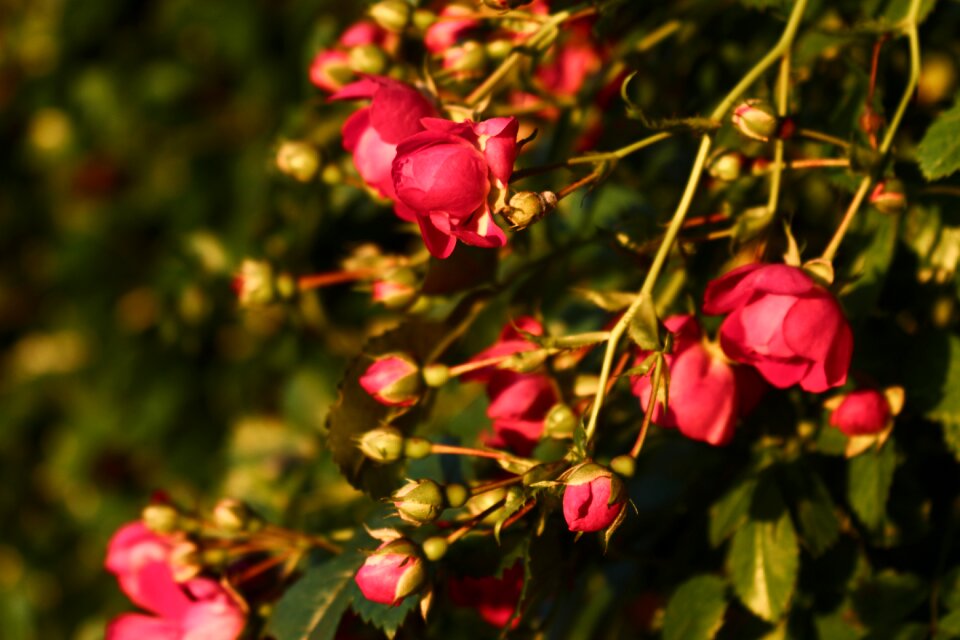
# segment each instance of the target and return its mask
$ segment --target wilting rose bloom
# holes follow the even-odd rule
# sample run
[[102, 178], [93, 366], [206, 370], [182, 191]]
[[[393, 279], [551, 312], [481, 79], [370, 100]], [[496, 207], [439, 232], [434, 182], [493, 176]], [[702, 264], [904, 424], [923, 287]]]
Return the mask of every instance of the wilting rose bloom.
[[[504, 571], [500, 579], [493, 576], [452, 578], [448, 584], [450, 598], [455, 605], [474, 608], [483, 620], [495, 627], [502, 628], [506, 626], [515, 612], [523, 587], [523, 566], [518, 563]], [[519, 616], [510, 624], [511, 628], [515, 628], [519, 623]]]
[[[652, 420], [661, 427], [676, 428], [687, 437], [715, 445], [727, 444], [732, 439], [736, 420], [752, 407], [754, 400], [762, 390], [763, 383], [748, 369], [729, 365], [722, 354], [712, 352], [703, 344], [700, 327], [693, 315], [676, 315], [665, 319], [664, 324], [674, 336], [673, 352], [665, 356], [670, 382], [666, 412], [659, 403], [653, 410]], [[640, 400], [641, 406], [645, 412], [650, 401], [653, 369], [648, 374], [632, 378], [632, 391]], [[639, 353], [637, 360], [638, 366], [648, 354]]]
[[622, 482], [612, 471], [594, 463], [588, 463], [581, 467], [566, 479], [563, 497], [563, 512], [569, 531], [593, 532], [606, 529], [619, 517], [626, 504]]
[[425, 579], [425, 572], [422, 559], [415, 545], [406, 539], [398, 539], [384, 543], [368, 557], [355, 576], [355, 582], [365, 597], [372, 601], [388, 605], [396, 605], [404, 598], [420, 589]]
[[490, 248], [504, 246], [506, 236], [493, 220], [491, 205], [502, 206], [506, 200], [507, 187], [518, 151], [517, 139], [518, 123], [514, 117], [489, 119], [479, 123], [468, 121], [461, 123], [435, 118], [424, 118], [420, 121], [426, 130], [405, 139], [398, 146], [392, 169], [393, 182], [396, 194], [396, 212], [404, 219], [416, 219], [427, 247], [434, 256], [444, 258], [451, 254], [458, 240], [474, 246]]
[[[360, 109], [348, 118], [342, 129], [344, 148], [353, 154], [354, 163], [363, 180], [385, 198], [392, 199], [396, 197], [391, 170], [399, 142], [425, 129], [420, 123], [421, 118], [438, 115], [436, 109], [428, 99], [413, 87], [389, 78], [377, 76], [369, 76], [344, 87], [329, 99], [336, 100], [370, 99], [370, 105]], [[415, 216], [397, 208], [397, 212], [404, 220], [413, 221]]]
[[[550, 380], [544, 375], [536, 373], [522, 373], [498, 368], [492, 364], [460, 376], [462, 380], [481, 382], [485, 384], [490, 403], [486, 414], [493, 420], [493, 433], [483, 436], [484, 445], [499, 448], [507, 448], [521, 455], [530, 455], [543, 434], [545, 416], [551, 407], [558, 401]], [[542, 335], [543, 329], [539, 322], [530, 317], [519, 317], [505, 327], [496, 343], [472, 358], [470, 362], [480, 362], [536, 349], [536, 345], [525, 338], [521, 331], [534, 335]]]
[[874, 389], [860, 389], [845, 395], [839, 405], [831, 413], [829, 422], [848, 436], [873, 435], [884, 431], [890, 423], [892, 411], [886, 396], [882, 391]]
[[176, 583], [169, 561], [172, 545], [166, 540], [149, 531], [141, 522], [124, 525], [114, 536], [109, 545], [105, 568], [116, 575], [123, 590], [133, 602], [155, 615], [123, 614], [111, 621], [106, 630], [106, 640], [235, 640], [243, 630], [245, 617], [238, 603], [215, 581], [204, 578], [194, 578], [183, 583]]
[[416, 403], [419, 397], [421, 387], [419, 369], [415, 362], [408, 356], [404, 354], [389, 354], [376, 359], [359, 379], [360, 386], [376, 400], [380, 403], [389, 406], [410, 406]]
[[349, 63], [349, 50], [355, 47], [373, 45], [388, 50], [396, 46], [398, 36], [380, 27], [375, 22], [363, 20], [354, 24], [343, 33], [333, 48], [319, 51], [311, 62], [309, 76], [312, 83], [323, 91], [334, 92], [355, 77]]
[[846, 380], [853, 347], [852, 333], [838, 302], [827, 290], [819, 286], [799, 268], [785, 265], [753, 264], [740, 267], [709, 283], [705, 292], [703, 310], [710, 315], [728, 314], [720, 327], [720, 343], [726, 355], [735, 361], [753, 366], [770, 383], [780, 389], [798, 384], [807, 391], [818, 393], [843, 384]]

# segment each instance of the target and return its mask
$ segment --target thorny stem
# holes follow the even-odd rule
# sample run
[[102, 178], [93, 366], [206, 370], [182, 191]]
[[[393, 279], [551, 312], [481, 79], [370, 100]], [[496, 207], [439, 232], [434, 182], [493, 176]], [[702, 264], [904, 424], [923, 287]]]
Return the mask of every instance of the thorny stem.
[[[586, 441], [590, 442], [595, 432], [615, 354], [619, 341], [645, 299], [650, 298], [657, 280], [677, 237], [693, 199], [712, 144], [711, 133], [702, 135], [700, 146], [683, 194], [641, 288], [633, 302], [614, 327], [608, 340], [601, 369], [599, 382], [586, 429]], [[711, 119], [718, 120], [724, 117], [734, 104], [764, 72], [789, 50], [795, 37], [808, 0], [797, 0], [779, 41], [740, 81], [724, 98], [712, 112]]]
[[[878, 150], [881, 156], [886, 156], [891, 149], [895, 135], [918, 82], [920, 71], [920, 51], [917, 18], [921, 0], [912, 0], [909, 12], [902, 27], [909, 40], [910, 58], [910, 67], [908, 80], [896, 111], [891, 119], [886, 132]], [[829, 243], [821, 256], [823, 260], [832, 261], [853, 219], [875, 179], [871, 174], [862, 179], [855, 194]]]

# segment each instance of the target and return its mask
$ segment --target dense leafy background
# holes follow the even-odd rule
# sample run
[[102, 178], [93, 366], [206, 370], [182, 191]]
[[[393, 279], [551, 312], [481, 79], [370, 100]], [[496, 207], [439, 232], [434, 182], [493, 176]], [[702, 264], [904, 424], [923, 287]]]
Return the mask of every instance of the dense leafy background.
[[[151, 491], [163, 489], [188, 506], [207, 506], [223, 493], [248, 499], [274, 522], [303, 527], [354, 525], [375, 507], [347, 485], [318, 439], [345, 365], [384, 318], [369, 312], [367, 295], [343, 288], [306, 297], [296, 308], [239, 314], [228, 286], [231, 272], [244, 255], [268, 256], [294, 271], [329, 270], [352, 246], [371, 239], [402, 250], [409, 240], [380, 222], [389, 214], [353, 188], [297, 185], [277, 174], [271, 160], [278, 138], [310, 136], [336, 161], [342, 108], [322, 106], [304, 74], [312, 51], [332, 39], [363, 7], [321, 0], [237, 1], [6, 0], [0, 4], [0, 426], [0, 636], [6, 639], [100, 637], [107, 618], [130, 607], [101, 567], [105, 542], [118, 525], [135, 517]], [[886, 448], [847, 462], [815, 399], [788, 393], [773, 394], [728, 449], [716, 450], [659, 431], [649, 440], [630, 490], [637, 507], [607, 557], [590, 541], [553, 540], [551, 554], [581, 576], [547, 611], [556, 627], [578, 637], [632, 637], [662, 608], [665, 638], [711, 637], [721, 625], [725, 637], [921, 638], [937, 611], [942, 637], [960, 636], [960, 550], [957, 543], [960, 437], [960, 341], [958, 336], [956, 252], [960, 246], [959, 199], [923, 192], [923, 176], [957, 188], [958, 107], [950, 93], [912, 104], [898, 145], [897, 172], [917, 187], [902, 219], [864, 211], [840, 256], [842, 277], [860, 276], [842, 298], [858, 331], [855, 369], [907, 390], [907, 408]], [[658, 219], [674, 207], [694, 147], [682, 139], [620, 164], [612, 180], [586, 198], [570, 198], [562, 216], [515, 240], [538, 256], [574, 237], [599, 239], [509, 286], [454, 355], [466, 357], [491, 341], [512, 304], [530, 301], [569, 331], [597, 329], [606, 317], [563, 294], [574, 275], [606, 290], [633, 290], [646, 263], [606, 242], [619, 233], [641, 243], [654, 237]], [[710, 2], [621, 3], [600, 28], [628, 41], [675, 17], [685, 22], [675, 40], [627, 61], [639, 71], [631, 98], [654, 118], [705, 113], [778, 36], [785, 2]], [[866, 91], [872, 32], [831, 30], [830, 24], [875, 26], [902, 18], [906, 1], [811, 2], [823, 28], [804, 31], [796, 52], [799, 85], [793, 104], [801, 123], [844, 134], [854, 129]], [[806, 245], [822, 247], [854, 181], [840, 172], [787, 181], [782, 207]], [[454, 388], [438, 399], [426, 431], [472, 436], [482, 427], [483, 402], [478, 389]], [[960, 55], [960, 4], [942, 0], [921, 32], [925, 54], [954, 65]], [[907, 60], [902, 42], [885, 49], [877, 108], [890, 111], [904, 82]], [[305, 591], [318, 581], [345, 592], [341, 573], [309, 574], [284, 605], [308, 615], [345, 605]], [[690, 290], [701, 291], [725, 245], [692, 254]], [[563, 120], [526, 161], [545, 162], [570, 143]], [[607, 149], [644, 132], [611, 108]], [[610, 406], [609, 424], [631, 424], [637, 413], [632, 397]], [[755, 184], [733, 199], [735, 208], [763, 196]], [[709, 194], [697, 204], [705, 213], [719, 202]], [[533, 568], [556, 564], [528, 553]]]

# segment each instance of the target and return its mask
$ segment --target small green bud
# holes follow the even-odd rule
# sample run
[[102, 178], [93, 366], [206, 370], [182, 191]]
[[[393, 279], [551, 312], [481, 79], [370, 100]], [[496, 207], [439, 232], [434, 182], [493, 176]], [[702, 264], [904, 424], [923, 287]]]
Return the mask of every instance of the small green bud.
[[361, 45], [351, 49], [349, 53], [348, 62], [350, 69], [357, 73], [376, 75], [382, 74], [387, 68], [389, 61], [384, 51], [375, 45]]
[[457, 483], [446, 485], [445, 490], [446, 498], [448, 506], [452, 508], [458, 508], [464, 505], [469, 497], [469, 491], [466, 486]]
[[521, 191], [513, 195], [508, 202], [508, 208], [500, 210], [501, 215], [511, 224], [514, 229], [524, 229], [535, 223], [556, 207], [557, 197], [553, 192], [547, 191], [541, 193], [529, 191]]
[[467, 41], [460, 45], [452, 47], [444, 52], [444, 67], [449, 70], [455, 72], [479, 72], [485, 69], [487, 62], [487, 55], [485, 47], [481, 43], [474, 41]]
[[708, 172], [710, 176], [717, 180], [725, 182], [731, 182], [736, 180], [741, 176], [744, 165], [744, 156], [738, 152], [734, 151], [726, 151], [715, 156], [710, 163], [708, 168]]
[[423, 542], [423, 552], [427, 559], [434, 562], [440, 560], [447, 552], [449, 545], [445, 537], [435, 536], [429, 538]]
[[277, 294], [273, 269], [269, 262], [246, 259], [241, 264], [239, 273], [235, 276], [232, 284], [240, 305], [247, 308], [265, 305], [274, 301]]
[[158, 503], [148, 505], [143, 509], [142, 516], [142, 520], [145, 526], [151, 531], [158, 534], [167, 534], [175, 532], [179, 529], [180, 521], [180, 515], [176, 509], [171, 505]]
[[490, 42], [486, 43], [486, 52], [489, 58], [496, 60], [501, 60], [507, 57], [514, 49], [514, 44], [512, 41], [505, 39], [498, 39]]
[[410, 459], [421, 459], [429, 455], [432, 450], [432, 443], [427, 439], [416, 437], [411, 437], [406, 440], [404, 451], [404, 455]]
[[240, 532], [248, 529], [252, 521], [257, 519], [256, 515], [246, 503], [232, 498], [226, 498], [219, 501], [215, 506], [212, 512], [212, 520], [216, 527], [227, 532]]
[[417, 525], [429, 523], [437, 519], [446, 505], [442, 489], [437, 483], [429, 479], [423, 479], [410, 482], [393, 493], [391, 497], [400, 517], [405, 521]]
[[376, 23], [387, 31], [396, 32], [402, 32], [410, 22], [413, 15], [413, 7], [407, 2], [403, 0], [383, 0], [370, 7], [369, 14]]
[[578, 423], [578, 419], [570, 407], [565, 404], [560, 403], [553, 406], [548, 412], [545, 418], [545, 433], [548, 437], [558, 439], [571, 438]]
[[886, 214], [896, 214], [904, 211], [907, 205], [904, 186], [900, 180], [895, 179], [891, 179], [877, 183], [869, 198], [869, 202], [880, 212]]
[[386, 425], [368, 431], [359, 438], [359, 448], [366, 457], [376, 462], [383, 463], [392, 463], [402, 458], [404, 454], [405, 439], [401, 431], [395, 427]]
[[422, 368], [422, 373], [425, 383], [430, 387], [439, 387], [444, 385], [449, 380], [450, 376], [449, 368], [442, 364], [432, 364]]
[[741, 134], [753, 140], [766, 141], [777, 134], [779, 127], [779, 121], [771, 105], [761, 100], [752, 99], [742, 103], [735, 108], [732, 118], [732, 124]]
[[620, 455], [612, 459], [610, 465], [612, 470], [618, 474], [625, 477], [632, 477], [636, 470], [636, 461], [632, 456], [626, 455]]
[[309, 182], [316, 174], [320, 165], [320, 156], [317, 150], [312, 145], [298, 141], [285, 141], [278, 147], [275, 162], [278, 169], [284, 174], [304, 183]]

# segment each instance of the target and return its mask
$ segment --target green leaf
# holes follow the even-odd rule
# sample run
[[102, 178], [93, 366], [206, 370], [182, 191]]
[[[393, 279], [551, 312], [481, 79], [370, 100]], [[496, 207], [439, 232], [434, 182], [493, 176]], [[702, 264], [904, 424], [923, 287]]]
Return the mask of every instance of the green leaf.
[[955, 638], [960, 637], [960, 610], [955, 610], [944, 616], [938, 621], [936, 638], [939, 640], [941, 638]]
[[871, 211], [867, 214], [859, 216], [849, 232], [845, 249], [853, 258], [840, 278], [853, 280], [841, 292], [841, 299], [849, 317], [854, 320], [862, 320], [875, 309], [896, 249], [899, 228], [898, 217]]
[[275, 606], [265, 629], [265, 634], [279, 640], [331, 640], [334, 636], [342, 616], [355, 596], [353, 577], [365, 558], [361, 553], [346, 552], [324, 563], [308, 569], [304, 576], [287, 591]]
[[656, 314], [654, 302], [651, 295], [647, 294], [641, 298], [640, 303], [628, 326], [628, 331], [631, 338], [640, 349], [648, 351], [661, 349], [663, 344], [659, 321]]
[[881, 630], [891, 627], [904, 620], [926, 599], [927, 595], [923, 580], [913, 574], [900, 574], [893, 571], [885, 571], [857, 586], [853, 593], [853, 603], [859, 619], [867, 626]]
[[782, 477], [786, 495], [800, 532], [801, 539], [814, 557], [821, 555], [837, 541], [840, 531], [839, 522], [835, 513], [835, 506], [827, 488], [817, 473], [797, 462], [781, 467]]
[[710, 508], [709, 539], [711, 546], [717, 547], [737, 530], [747, 519], [758, 481], [756, 477], [746, 477], [739, 481], [719, 500]]
[[408, 596], [396, 606], [385, 605], [371, 601], [362, 594], [354, 581], [350, 581], [350, 589], [353, 594], [352, 605], [353, 611], [358, 614], [364, 622], [380, 629], [389, 638], [393, 638], [411, 611], [417, 608], [420, 599], [418, 593]]
[[764, 620], [774, 622], [782, 618], [789, 606], [795, 587], [798, 571], [798, 544], [793, 525], [787, 511], [783, 510], [779, 518], [775, 520], [750, 520], [734, 534], [727, 559], [728, 569], [735, 592], [746, 607]]
[[921, 170], [928, 181], [936, 180], [947, 176], [960, 169], [960, 98], [952, 107], [939, 115], [927, 130], [916, 151]]
[[716, 576], [704, 575], [692, 578], [679, 587], [670, 599], [665, 612], [663, 634], [664, 640], [708, 640], [714, 638], [722, 626], [727, 604], [726, 583]]
[[853, 510], [864, 525], [871, 530], [877, 530], [885, 519], [887, 502], [896, 466], [896, 456], [893, 442], [887, 442], [880, 450], [871, 449], [851, 459], [848, 464], [847, 496]]
[[[351, 485], [375, 497], [385, 497], [400, 483], [400, 465], [380, 465], [366, 458], [357, 446], [357, 440], [362, 434], [390, 420], [393, 409], [380, 404], [360, 386], [359, 379], [372, 362], [371, 357], [392, 352], [408, 352], [420, 361], [432, 350], [438, 337], [444, 333], [444, 324], [414, 320], [369, 341], [365, 347], [363, 356], [355, 359], [347, 368], [338, 400], [330, 411], [327, 422], [327, 445], [335, 462]], [[420, 417], [420, 406], [390, 422], [394, 425], [409, 433]]]

